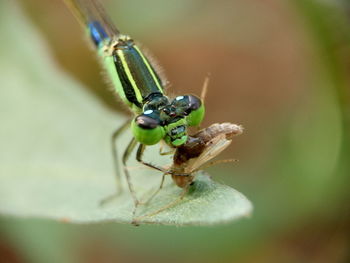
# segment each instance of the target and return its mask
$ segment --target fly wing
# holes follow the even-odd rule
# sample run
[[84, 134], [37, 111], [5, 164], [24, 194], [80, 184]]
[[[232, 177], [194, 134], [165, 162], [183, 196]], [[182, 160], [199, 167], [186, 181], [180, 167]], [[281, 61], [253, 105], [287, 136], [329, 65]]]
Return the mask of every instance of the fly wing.
[[225, 134], [221, 134], [208, 141], [206, 145], [206, 146], [201, 154], [196, 158], [191, 159], [187, 162], [185, 170], [185, 172], [190, 174], [191, 173], [197, 169], [198, 169], [203, 165], [214, 158], [218, 155], [230, 145], [232, 141], [227, 139]]

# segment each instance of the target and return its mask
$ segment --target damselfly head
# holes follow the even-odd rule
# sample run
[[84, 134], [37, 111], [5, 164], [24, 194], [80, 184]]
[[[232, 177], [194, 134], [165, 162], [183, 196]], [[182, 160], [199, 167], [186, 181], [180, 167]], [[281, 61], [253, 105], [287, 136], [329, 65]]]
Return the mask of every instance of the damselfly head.
[[176, 117], [177, 116], [181, 116], [185, 118], [188, 126], [198, 126], [202, 121], [204, 117], [205, 110], [204, 105], [200, 98], [194, 95], [186, 95], [182, 96], [179, 96], [174, 99], [171, 103], [171, 108], [174, 109]]
[[198, 97], [191, 95], [178, 96], [170, 102], [166, 96], [157, 93], [147, 97], [145, 104], [143, 108], [143, 113], [135, 118], [132, 123], [132, 129], [135, 137], [140, 143], [148, 145], [156, 144], [163, 138], [167, 144], [173, 147], [178, 147], [186, 142], [188, 138], [187, 131], [187, 126], [198, 126], [203, 120], [205, 111], [203, 103]]
[[183, 145], [188, 140], [187, 131], [187, 126], [198, 126], [203, 120], [205, 111], [204, 106], [201, 100], [197, 97], [193, 95], [185, 95], [176, 97], [171, 103], [162, 109], [162, 111], [165, 116], [162, 116], [161, 119], [166, 119], [165, 123], [166, 135], [165, 140], [170, 146], [177, 147]]

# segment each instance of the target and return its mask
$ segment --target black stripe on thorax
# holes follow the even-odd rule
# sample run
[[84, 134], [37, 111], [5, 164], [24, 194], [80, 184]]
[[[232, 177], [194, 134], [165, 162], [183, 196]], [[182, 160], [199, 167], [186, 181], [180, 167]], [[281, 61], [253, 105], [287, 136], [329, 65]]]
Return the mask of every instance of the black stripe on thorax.
[[124, 93], [128, 101], [133, 104], [140, 108], [142, 108], [141, 104], [137, 99], [135, 92], [131, 83], [125, 71], [124, 66], [117, 52], [113, 52], [113, 56], [114, 62], [117, 72], [118, 75], [122, 85]]
[[[129, 68], [135, 82], [143, 98], [144, 99], [152, 93], [163, 92], [158, 88], [161, 87], [161, 82], [159, 77], [155, 71], [149, 60], [145, 57], [146, 62], [149, 66], [149, 69], [140, 54], [138, 50], [133, 47], [128, 48], [130, 49], [125, 50], [124, 55]], [[153, 72], [154, 78], [152, 75]]]

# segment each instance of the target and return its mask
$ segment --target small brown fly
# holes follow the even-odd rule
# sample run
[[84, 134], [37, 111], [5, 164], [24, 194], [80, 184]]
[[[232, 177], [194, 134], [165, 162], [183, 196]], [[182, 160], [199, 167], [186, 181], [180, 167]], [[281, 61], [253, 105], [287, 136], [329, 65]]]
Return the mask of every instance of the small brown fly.
[[242, 126], [230, 123], [220, 123], [222, 124], [215, 123], [208, 127], [199, 131], [193, 135], [190, 136], [185, 144], [177, 148], [176, 149], [173, 159], [173, 163], [168, 172], [163, 174], [162, 180], [159, 188], [147, 202], [149, 202], [162, 188], [164, 183], [165, 175], [170, 174], [176, 185], [183, 189], [183, 191], [177, 199], [165, 206], [152, 213], [135, 218], [134, 223], [142, 218], [153, 216], [177, 204], [184, 198], [190, 187], [194, 182], [196, 176], [195, 172], [219, 163], [224, 163], [237, 161], [234, 159], [210, 161], [217, 156], [231, 144], [233, 137], [242, 134], [243, 130]]

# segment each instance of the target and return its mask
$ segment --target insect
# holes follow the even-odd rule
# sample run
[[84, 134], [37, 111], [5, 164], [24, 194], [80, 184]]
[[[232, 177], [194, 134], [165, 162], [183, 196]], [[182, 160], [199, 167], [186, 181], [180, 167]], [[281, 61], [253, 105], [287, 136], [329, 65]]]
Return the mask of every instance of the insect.
[[144, 161], [143, 154], [147, 146], [156, 144], [163, 139], [170, 148], [180, 147], [188, 140], [188, 127], [197, 126], [202, 122], [205, 112], [204, 104], [200, 98], [190, 94], [176, 97], [172, 100], [165, 94], [165, 83], [155, 69], [155, 65], [146, 56], [129, 36], [121, 34], [97, 0], [64, 0], [68, 6], [86, 29], [93, 44], [107, 72], [115, 90], [134, 115], [133, 119], [128, 121], [112, 134], [112, 149], [116, 175], [119, 179], [118, 155], [115, 141], [130, 126], [133, 136], [122, 156], [123, 169], [135, 206], [139, 204], [127, 167], [127, 163], [133, 150], [138, 146], [136, 160], [142, 164], [160, 171], [166, 172], [163, 168]]
[[[195, 180], [195, 173], [204, 168], [220, 163], [235, 162], [235, 159], [220, 160], [208, 162], [217, 156], [231, 144], [233, 137], [242, 134], [243, 130], [242, 126], [230, 123], [220, 123], [222, 124], [215, 123], [208, 127], [199, 131], [193, 135], [191, 135], [186, 143], [177, 148], [173, 157], [173, 162], [167, 174], [170, 174], [176, 185], [184, 189], [180, 195], [176, 200], [152, 213], [139, 217], [135, 219], [136, 222], [142, 218], [155, 215], [179, 203], [184, 197]], [[162, 179], [159, 189], [151, 196], [150, 200], [162, 189], [166, 173], [164, 173]]]

